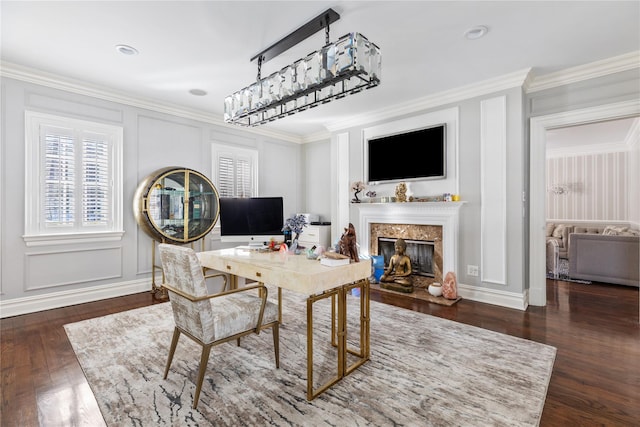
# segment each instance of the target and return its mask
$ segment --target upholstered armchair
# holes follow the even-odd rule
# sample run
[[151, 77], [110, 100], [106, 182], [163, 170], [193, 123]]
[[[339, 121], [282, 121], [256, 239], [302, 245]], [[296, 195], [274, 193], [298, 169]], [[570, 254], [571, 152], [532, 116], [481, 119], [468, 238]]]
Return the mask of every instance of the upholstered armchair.
[[202, 267], [196, 254], [191, 248], [168, 244], [160, 244], [159, 248], [166, 284], [162, 284], [168, 291], [174, 318], [175, 326], [164, 375], [166, 380], [180, 335], [184, 334], [202, 346], [202, 350], [193, 405], [194, 410], [197, 407], [210, 352], [212, 346], [232, 340], [239, 341], [240, 337], [254, 333], [258, 335], [262, 329], [272, 328], [276, 367], [279, 368], [279, 336], [278, 305], [267, 300], [267, 288], [262, 284], [253, 285], [237, 289], [228, 290], [215, 294], [208, 295]]

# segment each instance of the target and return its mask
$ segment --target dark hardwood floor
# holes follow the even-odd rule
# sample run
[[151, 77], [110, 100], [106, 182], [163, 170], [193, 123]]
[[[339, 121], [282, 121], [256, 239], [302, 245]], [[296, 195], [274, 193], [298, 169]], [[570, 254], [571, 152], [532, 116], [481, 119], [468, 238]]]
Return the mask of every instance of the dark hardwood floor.
[[[640, 426], [640, 326], [638, 322], [638, 288], [598, 284], [586, 285], [557, 281], [547, 281], [548, 303], [547, 307], [530, 307], [526, 312], [464, 300], [450, 307], [442, 306], [373, 290], [371, 299], [555, 346], [558, 350], [540, 426]], [[64, 324], [157, 303], [149, 293], [139, 294], [8, 318], [0, 320], [1, 332], [2, 407], [0, 414], [2, 426], [97, 426], [104, 425], [99, 409], [64, 331]]]

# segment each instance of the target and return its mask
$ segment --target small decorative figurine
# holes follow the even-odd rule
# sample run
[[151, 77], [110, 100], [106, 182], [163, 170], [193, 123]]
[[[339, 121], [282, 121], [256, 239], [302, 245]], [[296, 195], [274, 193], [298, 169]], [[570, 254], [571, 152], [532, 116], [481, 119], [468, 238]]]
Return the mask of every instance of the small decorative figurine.
[[352, 199], [353, 204], [354, 203], [359, 203], [361, 202], [359, 198], [358, 199], [358, 194], [362, 192], [365, 188], [365, 184], [361, 181], [357, 181], [352, 184], [351, 189], [354, 193], [354, 199]]
[[348, 228], [345, 228], [343, 233], [339, 242], [339, 253], [343, 255], [349, 256], [354, 262], [359, 262], [359, 257], [357, 249], [356, 238], [356, 234], [355, 229], [352, 223], [349, 223]]
[[395, 191], [396, 201], [397, 202], [405, 202], [407, 201], [406, 192], [407, 192], [407, 188], [406, 183], [402, 182], [400, 182], [396, 187]]
[[455, 299], [458, 297], [457, 290], [457, 281], [455, 273], [450, 271], [445, 276], [442, 286], [442, 295], [447, 299]]
[[443, 291], [442, 286], [440, 283], [433, 283], [428, 286], [428, 292], [432, 295], [436, 297], [442, 296]]

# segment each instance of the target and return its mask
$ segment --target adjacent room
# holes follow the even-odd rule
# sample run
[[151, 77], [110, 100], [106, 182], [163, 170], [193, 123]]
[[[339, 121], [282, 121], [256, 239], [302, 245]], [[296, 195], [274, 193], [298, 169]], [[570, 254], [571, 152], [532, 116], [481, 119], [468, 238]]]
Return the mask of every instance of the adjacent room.
[[2, 426], [369, 425], [479, 426], [636, 425], [640, 419], [640, 291], [640, 4], [636, 1], [45, 1], [0, 1], [0, 313]]

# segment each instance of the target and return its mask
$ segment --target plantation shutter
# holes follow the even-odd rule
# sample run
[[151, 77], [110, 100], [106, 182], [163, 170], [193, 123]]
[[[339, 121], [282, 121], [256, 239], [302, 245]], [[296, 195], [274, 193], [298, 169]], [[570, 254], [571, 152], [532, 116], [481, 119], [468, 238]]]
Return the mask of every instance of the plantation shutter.
[[218, 159], [218, 174], [217, 187], [220, 197], [234, 197], [234, 162], [232, 156], [222, 155]]
[[75, 148], [72, 129], [47, 127], [43, 129], [44, 153], [44, 185], [42, 206], [46, 226], [70, 227], [74, 225], [76, 198], [75, 200], [76, 171]]
[[69, 243], [120, 239], [123, 234], [123, 127], [25, 110], [25, 232], [23, 237], [28, 246], [44, 244], [65, 244]]
[[238, 158], [236, 165], [236, 197], [251, 197], [253, 193], [251, 183], [251, 170], [250, 159], [246, 158]]
[[82, 220], [84, 226], [106, 225], [109, 223], [111, 203], [109, 199], [110, 193], [110, 172], [109, 168], [110, 152], [109, 142], [104, 135], [86, 133], [82, 142], [83, 147], [82, 166]]
[[110, 224], [111, 212], [111, 174], [110, 167], [111, 149], [109, 140], [105, 135], [91, 132], [80, 132], [70, 128], [43, 126], [43, 146], [44, 174], [42, 200], [45, 227], [50, 228], [64, 227], [78, 229], [85, 227], [106, 226]]
[[253, 170], [255, 166], [253, 159], [250, 155], [243, 155], [242, 153], [226, 152], [218, 153], [217, 160], [217, 177], [216, 184], [220, 197], [251, 197], [255, 195], [256, 191], [253, 184]]

